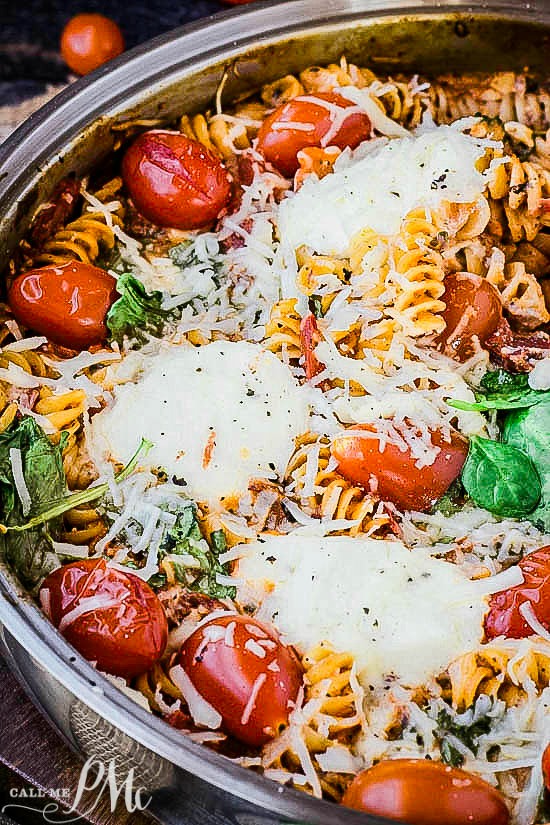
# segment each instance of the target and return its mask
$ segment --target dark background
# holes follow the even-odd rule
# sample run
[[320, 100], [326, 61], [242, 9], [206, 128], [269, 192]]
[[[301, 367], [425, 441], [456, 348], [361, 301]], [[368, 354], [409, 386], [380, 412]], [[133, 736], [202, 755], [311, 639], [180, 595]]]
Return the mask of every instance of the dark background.
[[12, 104], [42, 92], [48, 84], [59, 84], [65, 82], [69, 74], [58, 52], [60, 34], [65, 24], [73, 15], [83, 12], [95, 12], [104, 14], [115, 20], [123, 31], [127, 49], [166, 31], [210, 14], [232, 8], [216, 0], [125, 0], [28, 0], [0, 0], [0, 105]]

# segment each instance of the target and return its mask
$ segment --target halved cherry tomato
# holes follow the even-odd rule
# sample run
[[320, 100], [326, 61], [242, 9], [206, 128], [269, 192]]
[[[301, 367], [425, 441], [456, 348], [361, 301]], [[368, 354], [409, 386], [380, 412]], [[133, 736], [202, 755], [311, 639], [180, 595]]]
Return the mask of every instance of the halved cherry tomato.
[[[308, 147], [338, 146], [341, 150], [347, 147], [355, 148], [363, 141], [370, 137], [372, 129], [370, 118], [351, 101], [337, 93], [327, 92], [314, 95], [299, 96], [280, 106], [263, 122], [258, 134], [258, 149], [271, 164], [286, 177], [292, 177], [299, 167], [298, 152]], [[345, 109], [351, 109], [349, 115], [345, 115]]]
[[471, 273], [460, 272], [448, 274], [444, 280], [445, 291], [441, 299], [447, 305], [442, 314], [446, 327], [438, 338], [438, 342], [451, 354], [456, 356], [460, 361], [464, 361], [473, 354], [472, 338], [476, 335], [481, 344], [495, 332], [502, 318], [502, 303], [498, 292], [486, 279]]
[[225, 730], [239, 740], [253, 746], [261, 746], [275, 736], [288, 722], [288, 717], [302, 683], [302, 669], [292, 649], [283, 644], [274, 629], [246, 616], [228, 615], [215, 618], [196, 630], [182, 645], [179, 661], [199, 694], [221, 714]]
[[165, 613], [160, 601], [151, 588], [135, 575], [107, 566], [105, 559], [85, 559], [68, 564], [53, 571], [44, 581], [40, 590], [40, 598], [43, 608], [53, 623], [65, 637], [86, 659], [96, 662], [99, 669], [108, 673], [128, 678], [147, 671], [160, 659], [166, 646], [168, 629]]
[[342, 804], [363, 812], [414, 825], [508, 825], [510, 818], [509, 812], [502, 796], [497, 790], [480, 778], [459, 769], [425, 759], [396, 759], [382, 761], [375, 766], [358, 774], [346, 791], [342, 800]]
[[542, 760], [542, 768], [543, 778], [545, 786], [547, 792], [550, 793], [550, 744], [546, 746], [546, 747], [543, 753]]
[[[338, 462], [338, 472], [347, 479], [377, 493], [381, 499], [393, 502], [399, 509], [423, 511], [429, 510], [459, 475], [467, 456], [468, 446], [466, 439], [456, 432], [452, 431], [450, 442], [445, 440], [438, 430], [431, 433], [432, 444], [440, 448], [433, 464], [419, 468], [408, 449], [403, 451], [393, 443], [386, 443], [384, 448], [372, 425], [354, 425], [352, 435], [344, 432], [333, 440], [331, 451]], [[365, 436], [358, 434], [357, 430], [365, 431]]]
[[310, 380], [323, 371], [325, 367], [316, 356], [314, 351], [317, 346], [322, 340], [315, 316], [311, 313], [303, 317], [300, 326], [300, 338], [301, 348], [304, 360], [304, 368], [307, 380]]
[[75, 16], [66, 24], [61, 36], [61, 52], [63, 58], [71, 70], [80, 75], [87, 74], [122, 53], [125, 47], [124, 39], [119, 27], [113, 20], [100, 14], [91, 14], [83, 13]]
[[524, 582], [509, 589], [492, 595], [489, 605], [489, 610], [485, 618], [485, 631], [487, 639], [491, 640], [501, 635], [511, 638], [522, 638], [533, 635], [534, 631], [519, 610], [522, 605], [530, 605], [537, 619], [550, 632], [550, 545], [528, 554], [518, 563], [524, 577]]
[[202, 144], [179, 133], [156, 130], [147, 132], [138, 137], [125, 153], [122, 165], [122, 175], [129, 193], [138, 211], [149, 220], [158, 225], [187, 230], [197, 229], [212, 223], [231, 199], [231, 185], [230, 176], [220, 160], [208, 151]]
[[53, 265], [31, 270], [17, 277], [11, 286], [8, 297], [10, 307], [17, 321], [30, 329], [47, 337], [53, 342], [72, 349], [84, 349], [103, 342], [107, 336], [105, 321], [108, 310], [117, 297], [115, 279], [103, 269], [77, 261], [72, 261], [58, 266]]

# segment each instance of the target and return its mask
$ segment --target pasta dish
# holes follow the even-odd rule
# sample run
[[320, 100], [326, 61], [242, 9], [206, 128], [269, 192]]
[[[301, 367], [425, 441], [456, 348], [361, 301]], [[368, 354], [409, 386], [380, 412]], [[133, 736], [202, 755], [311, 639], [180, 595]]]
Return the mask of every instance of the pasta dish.
[[362, 811], [417, 825], [534, 825], [550, 821], [550, 94], [544, 79], [516, 74], [381, 77], [343, 60], [281, 78], [228, 108], [222, 105], [223, 82], [211, 110], [169, 123], [138, 120], [117, 124], [114, 155], [86, 179], [66, 176], [37, 211], [10, 264], [0, 330], [0, 547], [3, 557], [64, 637], [130, 696], [190, 738], [269, 778]]

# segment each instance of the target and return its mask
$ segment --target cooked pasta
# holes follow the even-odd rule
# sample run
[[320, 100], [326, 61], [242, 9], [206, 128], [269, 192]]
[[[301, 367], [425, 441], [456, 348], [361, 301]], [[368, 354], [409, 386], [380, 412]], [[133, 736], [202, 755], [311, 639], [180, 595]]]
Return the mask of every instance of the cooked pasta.
[[[384, 75], [342, 60], [278, 78], [229, 107], [222, 102], [227, 72], [209, 109], [168, 122], [134, 120], [115, 126], [122, 171], [97, 192], [66, 178], [81, 214], [49, 208], [13, 257], [0, 339], [0, 471], [9, 507], [0, 501], [0, 549], [22, 578], [38, 586], [42, 608], [62, 631], [93, 656], [99, 670], [121, 677], [175, 728], [267, 777], [344, 804], [372, 769], [392, 770], [395, 758], [417, 759], [435, 774], [475, 783], [513, 825], [540, 825], [542, 783], [540, 753], [548, 744], [550, 539], [548, 446], [550, 322], [550, 100], [546, 80], [510, 72], [465, 76]], [[83, 280], [63, 293], [57, 266], [70, 261], [96, 273], [92, 299]], [[139, 161], [150, 156], [170, 175], [175, 194], [168, 203]], [[80, 581], [70, 609], [58, 608], [58, 589], [69, 592]], [[60, 328], [52, 323], [53, 309], [68, 316]], [[12, 539], [31, 530], [28, 543]]]

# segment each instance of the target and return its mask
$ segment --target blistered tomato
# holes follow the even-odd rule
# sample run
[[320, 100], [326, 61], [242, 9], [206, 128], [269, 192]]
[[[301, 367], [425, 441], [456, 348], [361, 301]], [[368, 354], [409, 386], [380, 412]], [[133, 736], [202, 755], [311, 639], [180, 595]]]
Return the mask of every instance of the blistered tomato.
[[535, 632], [522, 611], [529, 610], [546, 630], [550, 631], [550, 545], [525, 555], [519, 563], [524, 579], [523, 583], [492, 595], [489, 606], [489, 611], [485, 618], [485, 628], [486, 636], [490, 640], [502, 635], [511, 638], [523, 638], [531, 635]]
[[425, 759], [397, 759], [383, 761], [359, 774], [347, 789], [341, 804], [363, 812], [414, 825], [508, 825], [510, 818], [505, 802], [500, 793], [482, 779], [464, 771]]
[[298, 152], [308, 147], [338, 146], [341, 150], [347, 147], [355, 148], [363, 141], [370, 137], [372, 129], [369, 117], [351, 101], [337, 93], [329, 92], [297, 97], [280, 106], [263, 122], [258, 134], [258, 149], [270, 163], [284, 175], [290, 177], [299, 169]]
[[111, 674], [128, 678], [149, 670], [162, 656], [167, 643], [167, 620], [159, 599], [149, 585], [131, 573], [108, 567], [104, 559], [84, 559], [58, 568], [45, 579], [40, 590], [40, 600], [44, 610], [54, 624], [71, 644], [87, 659], [96, 663], [99, 669]]
[[122, 173], [125, 185], [138, 211], [149, 220], [158, 225], [185, 230], [202, 228], [213, 222], [228, 204], [231, 198], [231, 183], [229, 175], [222, 162], [205, 148], [202, 144], [179, 133], [155, 130], [141, 134], [126, 151], [122, 165]]
[[105, 341], [108, 335], [105, 321], [108, 310], [117, 298], [115, 279], [103, 269], [77, 261], [72, 261], [58, 266], [47, 266], [29, 271], [17, 277], [10, 288], [8, 296], [9, 305], [17, 321], [34, 332], [40, 333], [56, 343], [68, 348], [81, 350]]
[[441, 449], [431, 465], [419, 467], [409, 448], [402, 449], [391, 442], [383, 443], [371, 425], [354, 425], [348, 435], [345, 430], [333, 440], [331, 451], [338, 462], [337, 470], [345, 478], [377, 494], [381, 499], [393, 502], [399, 509], [422, 511], [430, 509], [460, 474], [468, 452], [467, 440], [452, 430], [450, 441], [446, 441], [438, 430], [431, 432], [431, 443]]
[[282, 643], [274, 629], [251, 618], [239, 615], [228, 615], [215, 618], [195, 631], [182, 645], [179, 662], [200, 695], [221, 715], [224, 729], [238, 740], [253, 746], [261, 746], [278, 734], [286, 724], [302, 683], [302, 668], [292, 649]]
[[440, 345], [444, 346], [446, 351], [463, 361], [473, 354], [473, 340], [475, 335], [481, 344], [496, 330], [502, 318], [502, 303], [498, 292], [486, 279], [471, 273], [450, 273], [444, 279], [445, 291], [440, 299], [447, 305], [442, 314], [446, 327], [438, 338]]

